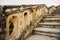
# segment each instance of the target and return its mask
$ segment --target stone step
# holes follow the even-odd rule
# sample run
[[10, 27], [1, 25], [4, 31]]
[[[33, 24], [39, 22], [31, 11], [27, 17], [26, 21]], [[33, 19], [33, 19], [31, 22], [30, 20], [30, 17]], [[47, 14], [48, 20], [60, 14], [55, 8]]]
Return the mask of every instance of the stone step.
[[35, 27], [40, 27], [51, 28], [60, 28], [59, 24], [58, 26], [54, 25], [38, 25]]
[[59, 25], [60, 27], [60, 23], [52, 22], [42, 22], [37, 24], [42, 25]]
[[33, 29], [35, 30], [33, 31], [44, 32], [55, 33], [59, 33], [60, 35], [60, 29], [58, 28], [49, 28], [41, 27], [37, 27]]
[[53, 20], [51, 21], [57, 21], [55, 20], [60, 21], [60, 18], [44, 18], [43, 21], [47, 21], [51, 20], [49, 21]]
[[39, 35], [33, 34], [35, 35], [31, 35], [27, 40], [60, 40], [60, 38], [58, 37], [51, 37], [43, 35]]
[[49, 16], [45, 16], [45, 18], [60, 18], [60, 15], [56, 16], [51, 16], [47, 15]]
[[50, 33], [42, 32], [34, 31], [34, 34], [38, 35], [42, 35], [54, 37], [60, 37], [60, 35], [58, 34]]

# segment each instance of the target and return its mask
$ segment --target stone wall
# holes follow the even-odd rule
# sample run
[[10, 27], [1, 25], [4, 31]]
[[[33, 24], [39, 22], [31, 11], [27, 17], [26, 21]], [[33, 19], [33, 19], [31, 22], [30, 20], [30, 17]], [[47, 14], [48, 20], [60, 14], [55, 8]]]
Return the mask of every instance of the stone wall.
[[[48, 10], [46, 6], [45, 5], [41, 5], [39, 6], [36, 5], [32, 6], [29, 7], [27, 6], [24, 8], [20, 8], [18, 11], [17, 8], [13, 9], [8, 9], [4, 12], [7, 12], [7, 14], [12, 14], [10, 15], [9, 15], [6, 21], [6, 27], [7, 37], [5, 37], [9, 39], [6, 40], [14, 40], [18, 38], [20, 37], [18, 36], [21, 36], [24, 31], [24, 29], [25, 31], [27, 27], [30, 28], [31, 22], [34, 26], [34, 24], [40, 17], [40, 16], [44, 15], [48, 13]], [[10, 31], [9, 26], [9, 21], [12, 17], [13, 21], [12, 19], [14, 26], [12, 33], [11, 34], [10, 36], [9, 34], [9, 29]], [[26, 32], [27, 34], [28, 29]], [[16, 11], [16, 12], [15, 13], [15, 11]], [[13, 17], [14, 17], [14, 18], [13, 19]], [[10, 38], [8, 38], [8, 37], [9, 37]]]
[[[15, 40], [20, 39], [18, 40], [23, 39], [24, 36], [26, 38], [32, 31], [34, 27], [36, 27], [37, 24], [43, 17], [44, 16], [48, 14], [50, 14], [56, 10], [56, 8], [59, 8], [54, 6], [48, 8], [46, 5], [42, 4], [43, 5], [28, 5], [14, 6], [4, 6], [6, 7], [2, 9], [4, 9], [3, 12], [3, 16], [6, 16], [4, 17], [6, 22], [5, 24], [6, 24], [5, 28], [6, 26], [6, 40]], [[13, 28], [11, 34], [9, 33], [10, 31], [10, 23], [9, 22], [11, 18], [13, 23]], [[5, 19], [5, 17], [6, 17], [6, 18]], [[40, 18], [41, 18], [41, 19], [40, 20]]]

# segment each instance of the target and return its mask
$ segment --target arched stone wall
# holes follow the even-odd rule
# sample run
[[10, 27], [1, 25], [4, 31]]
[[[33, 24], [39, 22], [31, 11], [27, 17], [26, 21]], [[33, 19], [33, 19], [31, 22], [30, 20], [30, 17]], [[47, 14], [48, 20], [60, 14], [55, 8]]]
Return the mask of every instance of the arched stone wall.
[[[46, 6], [37, 6], [37, 7], [31, 7], [29, 10], [28, 8], [25, 9], [25, 8], [24, 9], [21, 9], [18, 11], [18, 13], [16, 13], [15, 14], [14, 13], [8, 16], [7, 21], [6, 21], [6, 32], [7, 32], [7, 37], [6, 38], [7, 38], [7, 40], [15, 40], [22, 36], [22, 34], [24, 34], [23, 36], [26, 34], [26, 35], [29, 34], [35, 26], [34, 26], [35, 24], [36, 23], [37, 26], [37, 24], [36, 21], [38, 21], [38, 19], [40, 19], [40, 18], [42, 15], [46, 15], [48, 13], [48, 10]], [[11, 25], [9, 24], [9, 20], [12, 19], [14, 27], [13, 27], [13, 30], [12, 33], [9, 35], [9, 25]], [[32, 21], [32, 25], [30, 25]], [[26, 33], [24, 34], [24, 32]], [[27, 27], [29, 27], [27, 28]], [[30, 30], [31, 29], [31, 31]], [[26, 32], [25, 32], [26, 31]]]
[[[19, 34], [17, 33], [21, 32], [19, 30], [19, 18], [18, 14], [11, 14], [13, 15], [9, 15], [6, 21], [6, 36], [7, 34], [6, 40], [12, 40], [16, 39]], [[9, 36], [9, 32], [10, 28], [9, 30], [10, 25], [9, 22], [11, 18], [14, 26], [11, 34]]]
[[28, 10], [26, 10], [23, 12], [24, 16], [24, 24], [25, 26], [30, 25], [31, 18], [30, 15], [30, 11]]
[[43, 15], [47, 15], [48, 13], [48, 8], [44, 5], [39, 5], [41, 6], [37, 6], [33, 8], [31, 8], [32, 18], [32, 23], [34, 23]]

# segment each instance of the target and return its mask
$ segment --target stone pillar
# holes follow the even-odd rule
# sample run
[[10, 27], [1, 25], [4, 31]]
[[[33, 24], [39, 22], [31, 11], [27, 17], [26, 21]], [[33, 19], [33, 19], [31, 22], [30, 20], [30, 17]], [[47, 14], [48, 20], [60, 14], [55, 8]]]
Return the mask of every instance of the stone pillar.
[[31, 22], [34, 23], [35, 21], [36, 13], [36, 9], [35, 8], [31, 8], [32, 20]]
[[30, 13], [31, 15], [30, 10], [25, 10], [24, 12], [23, 10], [24, 18], [24, 24], [25, 26], [30, 25], [31, 17]]

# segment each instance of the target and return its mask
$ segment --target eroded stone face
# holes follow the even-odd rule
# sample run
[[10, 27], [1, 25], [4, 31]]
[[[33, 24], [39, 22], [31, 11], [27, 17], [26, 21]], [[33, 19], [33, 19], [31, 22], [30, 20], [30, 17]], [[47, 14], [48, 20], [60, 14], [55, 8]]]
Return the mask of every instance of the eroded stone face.
[[51, 6], [49, 9], [49, 14], [53, 13], [56, 9], [56, 7], [55, 6]]

